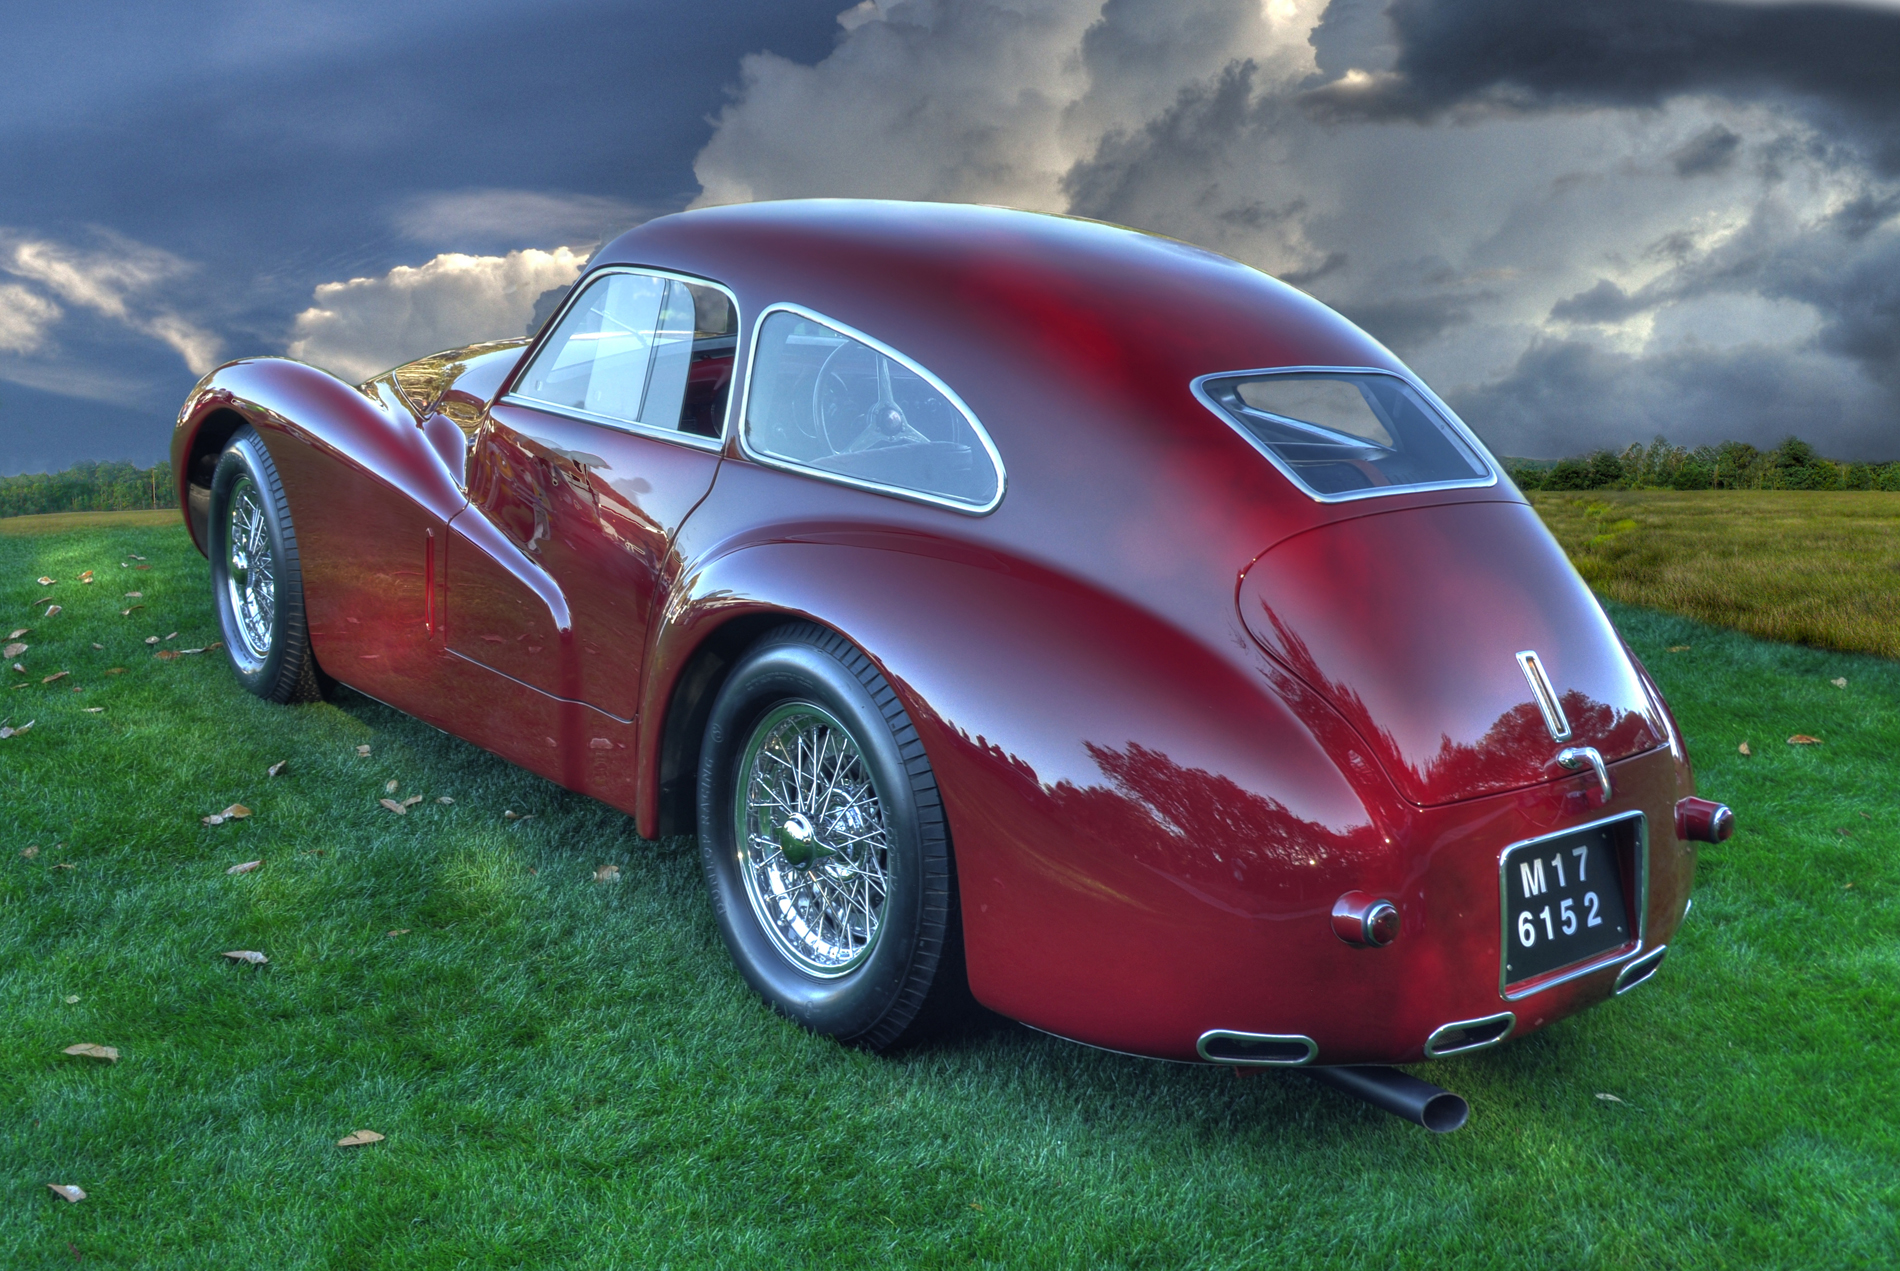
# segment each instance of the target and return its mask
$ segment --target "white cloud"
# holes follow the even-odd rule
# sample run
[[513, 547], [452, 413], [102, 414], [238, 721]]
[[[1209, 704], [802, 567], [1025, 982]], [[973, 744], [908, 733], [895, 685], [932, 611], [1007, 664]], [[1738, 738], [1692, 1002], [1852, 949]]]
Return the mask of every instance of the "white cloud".
[[203, 374], [217, 362], [218, 339], [164, 304], [157, 294], [163, 285], [192, 272], [195, 266], [170, 253], [110, 233], [99, 233], [105, 249], [89, 251], [46, 239], [0, 230], [0, 269], [37, 283], [75, 307], [89, 309], [174, 348], [194, 374]]
[[381, 276], [322, 284], [315, 289], [312, 306], [297, 315], [289, 355], [358, 382], [392, 367], [442, 349], [522, 335], [538, 297], [547, 290], [571, 283], [586, 263], [586, 256], [564, 246], [551, 251], [521, 250], [503, 256], [439, 255], [419, 267], [400, 266]]
[[[839, 45], [814, 66], [763, 53], [743, 60], [740, 88], [696, 162], [703, 204], [830, 194], [998, 203], [1098, 217], [1208, 245], [1299, 284], [1367, 326], [1455, 401], [1498, 410], [1499, 446], [1564, 446], [1561, 430], [1535, 427], [1521, 377], [1562, 367], [1574, 388], [1591, 374], [1622, 374], [1656, 389], [1697, 383], [1645, 411], [1643, 427], [1674, 418], [1675, 441], [1714, 441], [1741, 414], [1722, 394], [1751, 395], [1746, 358], [1712, 351], [1757, 348], [1755, 363], [1798, 367], [1808, 410], [1785, 419], [1785, 428], [1863, 448], [1900, 406], [1900, 388], [1883, 397], [1900, 328], [1880, 266], [1900, 256], [1900, 187], [1782, 98], [1681, 94], [1654, 106], [1568, 104], [1552, 109], [1453, 112], [1433, 122], [1348, 117], [1316, 108], [1314, 86], [1374, 86], [1396, 73], [1397, 37], [1377, 0], [881, 0], [844, 11]], [[1565, 411], [1572, 426], [1598, 412], [1593, 437], [1625, 427], [1603, 398]], [[1579, 321], [1577, 298], [1607, 282], [1615, 319]], [[1556, 349], [1597, 349], [1603, 356], [1552, 358]], [[1859, 300], [1841, 290], [1848, 278], [1861, 278]]]
[[0, 284], [0, 351], [23, 353], [37, 352], [46, 342], [47, 329], [63, 315], [57, 304], [18, 284]]
[[623, 201], [599, 196], [563, 194], [507, 189], [479, 189], [432, 194], [409, 201], [396, 216], [397, 228], [411, 240], [426, 243], [452, 242], [470, 246], [470, 239], [508, 239], [575, 244], [601, 241], [650, 217], [650, 212]]

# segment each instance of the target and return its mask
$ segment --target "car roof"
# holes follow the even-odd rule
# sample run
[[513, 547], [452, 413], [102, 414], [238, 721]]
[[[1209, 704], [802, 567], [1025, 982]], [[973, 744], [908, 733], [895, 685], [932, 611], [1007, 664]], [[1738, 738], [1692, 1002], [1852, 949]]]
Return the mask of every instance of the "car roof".
[[1079, 218], [980, 205], [849, 199], [811, 199], [742, 204], [693, 210], [655, 219], [618, 237], [598, 254], [595, 262], [660, 266], [709, 277], [736, 289], [748, 324], [765, 305], [786, 300], [818, 309], [929, 362], [944, 344], [968, 344], [973, 333], [987, 334], [998, 349], [1025, 348], [1051, 365], [1075, 361], [1083, 371], [1132, 359], [1147, 373], [1183, 387], [1198, 374], [1277, 366], [1361, 366], [1402, 369], [1395, 356], [1338, 314], [1302, 292], [1230, 257], [1169, 238]]

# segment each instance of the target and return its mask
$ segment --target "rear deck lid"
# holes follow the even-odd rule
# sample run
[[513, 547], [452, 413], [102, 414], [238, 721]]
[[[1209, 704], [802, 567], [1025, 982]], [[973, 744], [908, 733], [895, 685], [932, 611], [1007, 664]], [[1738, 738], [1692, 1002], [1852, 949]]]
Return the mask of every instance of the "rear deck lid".
[[[1666, 744], [1664, 728], [1608, 619], [1530, 507], [1500, 500], [1413, 508], [1348, 519], [1298, 534], [1264, 553], [1243, 577], [1239, 598], [1243, 620], [1258, 643], [1341, 712], [1372, 748], [1403, 795], [1418, 805], [1436, 805], [1524, 787], [1567, 775], [1554, 761], [1565, 746], [1592, 746], [1610, 763]], [[1550, 690], [1541, 705], [1537, 671], [1539, 666]]]

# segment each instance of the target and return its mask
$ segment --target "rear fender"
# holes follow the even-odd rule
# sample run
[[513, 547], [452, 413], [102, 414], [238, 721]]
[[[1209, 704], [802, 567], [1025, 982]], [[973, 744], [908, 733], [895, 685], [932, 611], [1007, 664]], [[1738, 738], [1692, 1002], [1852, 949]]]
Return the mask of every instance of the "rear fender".
[[[1399, 889], [1404, 867], [1392, 850], [1396, 800], [1377, 814], [1271, 684], [1237, 623], [1227, 651], [1217, 652], [1114, 598], [993, 553], [941, 544], [922, 551], [873, 546], [862, 533], [852, 542], [779, 542], [736, 549], [687, 572], [658, 623], [641, 717], [642, 784], [637, 805], [643, 833], [658, 825], [666, 709], [700, 650], [742, 621], [750, 629], [803, 617], [842, 633], [877, 662], [916, 726], [941, 788], [955, 846], [971, 987], [987, 1006], [1047, 1030], [1093, 1041], [1105, 994], [1124, 1004], [1179, 996], [1181, 984], [1219, 983], [1235, 958], [1289, 922], [1323, 923], [1337, 895], [1354, 887]], [[1370, 755], [1346, 756], [1384, 787]]]

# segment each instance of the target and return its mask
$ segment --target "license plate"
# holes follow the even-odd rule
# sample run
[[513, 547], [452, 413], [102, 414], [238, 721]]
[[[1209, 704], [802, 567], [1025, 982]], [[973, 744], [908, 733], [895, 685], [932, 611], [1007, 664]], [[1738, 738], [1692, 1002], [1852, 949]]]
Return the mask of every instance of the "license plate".
[[1619, 859], [1641, 830], [1635, 819], [1625, 819], [1508, 848], [1502, 859], [1501, 889], [1505, 904], [1504, 982], [1507, 986], [1597, 957], [1633, 940]]

